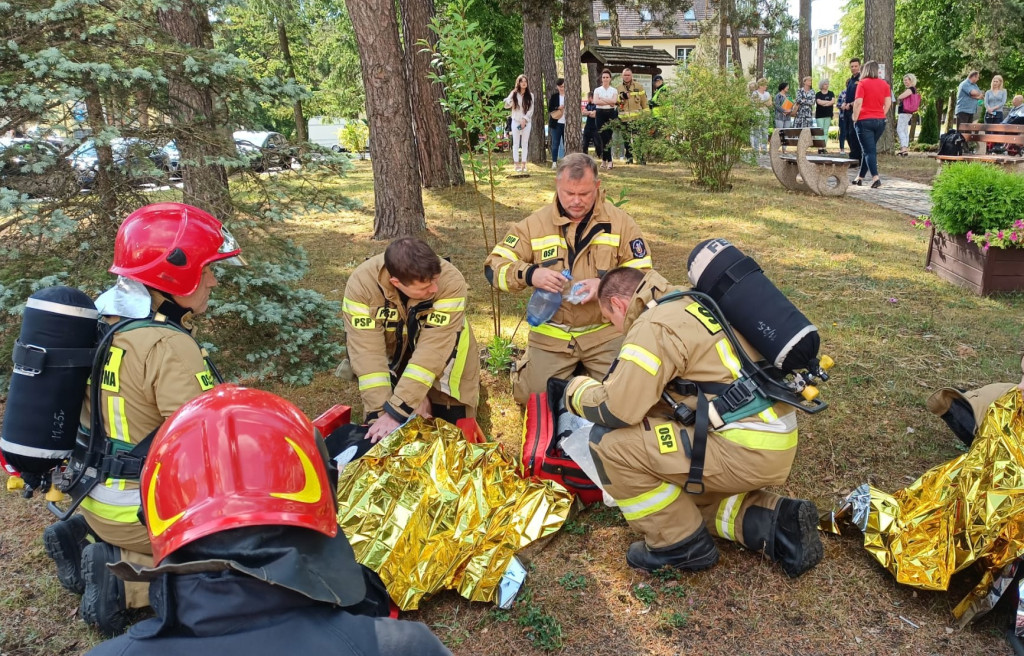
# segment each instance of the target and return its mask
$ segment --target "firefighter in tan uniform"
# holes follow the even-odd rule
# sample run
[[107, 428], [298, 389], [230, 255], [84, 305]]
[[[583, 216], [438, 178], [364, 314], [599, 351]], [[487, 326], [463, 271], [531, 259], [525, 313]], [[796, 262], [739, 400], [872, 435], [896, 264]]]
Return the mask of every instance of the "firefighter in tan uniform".
[[425, 418], [436, 417], [455, 423], [458, 419], [475, 417], [479, 398], [480, 375], [479, 350], [465, 313], [468, 289], [464, 278], [456, 267], [438, 257], [424, 241], [403, 237], [391, 243], [384, 253], [365, 261], [354, 270], [345, 288], [343, 310], [351, 366], [357, 378], [366, 420], [372, 422], [367, 437], [375, 442], [389, 434], [414, 413]]
[[[130, 454], [134, 447], [148, 438], [181, 406], [220, 382], [203, 349], [193, 336], [192, 318], [206, 311], [212, 288], [218, 285], [211, 264], [230, 259], [241, 264], [237, 243], [216, 218], [197, 208], [175, 202], [145, 206], [128, 216], [118, 230], [112, 272], [120, 276], [116, 285], [96, 300], [97, 308], [111, 326], [122, 319], [136, 319], [115, 331], [100, 381], [100, 419], [107, 453], [133, 459], [134, 471], [104, 476], [81, 502], [80, 514], [46, 528], [43, 544], [57, 565], [60, 582], [69, 589], [82, 594], [81, 617], [107, 635], [121, 632], [126, 624], [125, 609], [149, 607], [148, 583], [125, 583], [111, 575], [105, 564], [122, 561], [152, 566], [152, 552], [146, 527], [139, 521], [140, 497], [138, 478], [143, 457]], [[91, 413], [91, 384], [82, 407], [81, 424], [84, 436], [94, 429]]]
[[647, 95], [644, 87], [634, 81], [631, 69], [624, 68], [621, 75], [622, 83], [618, 86], [619, 96], [618, 118], [624, 125], [624, 133], [623, 138], [627, 163], [633, 163], [632, 145], [634, 130], [630, 122], [648, 113], [649, 107]]
[[574, 282], [583, 282], [588, 295], [578, 306], [565, 301], [549, 322], [531, 328], [526, 354], [517, 364], [513, 379], [513, 395], [518, 403], [526, 403], [532, 393], [545, 392], [549, 377], [569, 378], [581, 364], [591, 377], [600, 378], [606, 373], [617, 352], [621, 336], [603, 318], [595, 296], [601, 278], [608, 271], [620, 266], [651, 269], [651, 256], [640, 229], [629, 215], [605, 200], [600, 188], [596, 164], [587, 154], [573, 153], [560, 160], [556, 176], [556, 200], [515, 225], [501, 243], [497, 244], [485, 261], [485, 274], [490, 284], [502, 291], [517, 292], [529, 287], [561, 292], [567, 284], [560, 272], [569, 268]]
[[[677, 422], [661, 394], [665, 391], [692, 409], [697, 408], [697, 390], [684, 397], [672, 380], [728, 384], [739, 376], [740, 363], [719, 322], [690, 296], [656, 302], [675, 290], [659, 273], [619, 269], [606, 274], [598, 294], [605, 317], [626, 334], [617, 359], [604, 383], [585, 377], [574, 377], [566, 387], [565, 404], [569, 411], [596, 423], [591, 435], [591, 451], [608, 493], [614, 498], [632, 528], [642, 533], [645, 539], [629, 546], [627, 564], [650, 572], [666, 565], [686, 570], [706, 569], [718, 561], [718, 552], [711, 535], [734, 541], [779, 563], [789, 576], [798, 576], [819, 562], [823, 552], [817, 529], [817, 508], [809, 501], [781, 497], [760, 488], [785, 483], [797, 450], [797, 429], [794, 410], [785, 404], [765, 405], [761, 411], [744, 405], [736, 409], [741, 418], [748, 408], [752, 414], [707, 431], [702, 464], [692, 427]], [[698, 474], [703, 463], [703, 475], [698, 484], [690, 474]], [[753, 349], [740, 337], [741, 346], [753, 356]]]

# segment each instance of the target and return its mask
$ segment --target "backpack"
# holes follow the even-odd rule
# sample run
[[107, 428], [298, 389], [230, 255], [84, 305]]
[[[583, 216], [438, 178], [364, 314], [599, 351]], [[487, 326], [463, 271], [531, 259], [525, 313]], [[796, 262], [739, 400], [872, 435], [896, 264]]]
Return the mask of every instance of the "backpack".
[[546, 392], [532, 394], [527, 403], [522, 442], [522, 452], [521, 473], [523, 477], [534, 476], [555, 481], [580, 498], [584, 504], [598, 503], [603, 497], [602, 491], [559, 446], [559, 442], [565, 435], [557, 434], [558, 416], [566, 411], [562, 402], [566, 381], [551, 379]]
[[940, 143], [938, 153], [941, 156], [958, 156], [962, 155], [966, 147], [966, 141], [962, 135], [955, 129], [951, 129], [940, 137]]
[[904, 113], [914, 113], [919, 110], [921, 102], [921, 95], [915, 92], [903, 100], [902, 103]]

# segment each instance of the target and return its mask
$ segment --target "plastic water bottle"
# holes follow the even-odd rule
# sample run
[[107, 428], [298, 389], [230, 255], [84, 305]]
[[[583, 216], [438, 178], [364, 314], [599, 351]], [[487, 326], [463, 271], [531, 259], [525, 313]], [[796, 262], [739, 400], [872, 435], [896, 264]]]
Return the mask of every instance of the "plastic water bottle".
[[584, 288], [584, 282], [580, 281], [573, 284], [568, 295], [566, 296], [566, 300], [573, 304], [580, 304], [586, 297], [588, 292]]
[[[552, 318], [562, 304], [563, 296], [561, 292], [553, 292], [537, 288], [533, 293], [527, 307], [527, 320], [530, 326], [536, 327], [546, 322]], [[571, 280], [570, 271], [568, 269], [561, 271], [566, 280]]]

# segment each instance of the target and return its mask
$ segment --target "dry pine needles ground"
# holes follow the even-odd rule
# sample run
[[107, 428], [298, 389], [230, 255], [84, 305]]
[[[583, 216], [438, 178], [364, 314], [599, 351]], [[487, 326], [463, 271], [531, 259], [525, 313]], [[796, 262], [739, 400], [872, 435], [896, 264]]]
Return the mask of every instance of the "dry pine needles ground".
[[[930, 390], [949, 384], [966, 387], [1017, 379], [1024, 298], [1014, 295], [979, 299], [939, 280], [922, 268], [927, 236], [909, 226], [908, 217], [850, 199], [825, 199], [784, 192], [768, 170], [738, 168], [732, 193], [711, 196], [694, 190], [678, 166], [617, 167], [602, 183], [611, 198], [625, 190], [630, 211], [647, 235], [657, 268], [672, 281], [685, 281], [685, 260], [694, 243], [713, 236], [725, 237], [756, 258], [779, 287], [821, 328], [823, 351], [835, 358], [834, 378], [822, 391], [831, 408], [817, 417], [801, 417], [801, 448], [789, 482], [779, 492], [809, 498], [826, 510], [845, 492], [865, 481], [892, 492], [925, 470], [958, 454], [956, 439], [923, 406]], [[645, 576], [628, 568], [622, 556], [635, 537], [616, 510], [586, 509], [530, 558], [527, 594], [510, 612], [467, 602], [450, 593], [438, 596], [407, 617], [428, 623], [456, 654], [654, 654], [1003, 654], [1009, 651], [1000, 635], [1006, 616], [991, 617], [963, 631], [953, 629], [950, 613], [958, 595], [920, 592], [899, 585], [867, 556], [856, 537], [825, 538], [825, 561], [795, 582], [757, 555], [721, 542], [722, 559], [711, 571], [685, 576]], [[39, 538], [48, 517], [41, 503], [3, 494], [0, 503], [4, 528], [0, 540], [0, 653], [6, 655], [79, 654], [99, 639], [73, 616], [78, 600], [59, 588]], [[312, 267], [309, 285], [339, 301], [349, 272], [367, 257], [383, 251], [384, 244], [371, 241], [372, 177], [368, 163], [359, 163], [348, 177], [338, 182], [339, 192], [363, 199], [364, 209], [336, 215], [312, 215], [281, 230], [308, 248]], [[464, 272], [471, 286], [470, 316], [481, 344], [490, 339], [489, 293], [482, 275], [483, 245], [473, 190], [424, 191], [430, 243]], [[532, 177], [502, 180], [497, 196], [499, 230], [553, 198], [552, 172], [534, 169]], [[485, 374], [483, 421], [487, 433], [515, 450], [521, 433], [521, 418], [511, 398], [507, 379]], [[324, 373], [306, 388], [275, 388], [312, 415], [339, 401], [358, 406], [356, 386]], [[515, 331], [526, 304], [526, 294], [504, 298], [504, 331]], [[515, 341], [524, 343], [526, 326], [519, 326]]]

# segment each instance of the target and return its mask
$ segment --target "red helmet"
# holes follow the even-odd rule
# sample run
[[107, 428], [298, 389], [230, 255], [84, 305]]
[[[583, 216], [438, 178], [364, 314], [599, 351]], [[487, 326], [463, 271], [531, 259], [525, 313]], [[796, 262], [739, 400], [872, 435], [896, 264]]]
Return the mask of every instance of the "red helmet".
[[212, 533], [247, 526], [286, 525], [308, 528], [334, 538], [338, 530], [333, 491], [325, 466], [326, 452], [311, 422], [291, 403], [271, 393], [230, 385], [221, 385], [183, 405], [162, 426], [153, 441], [142, 472], [141, 489], [144, 513], [156, 564], [181, 547]]
[[183, 204], [170, 202], [147, 205], [130, 214], [121, 225], [116, 236], [114, 258], [110, 272], [135, 280], [169, 294], [183, 296], [193, 293], [199, 287], [204, 267], [213, 262], [237, 256], [241, 250], [232, 236], [214, 216], [198, 208]]

